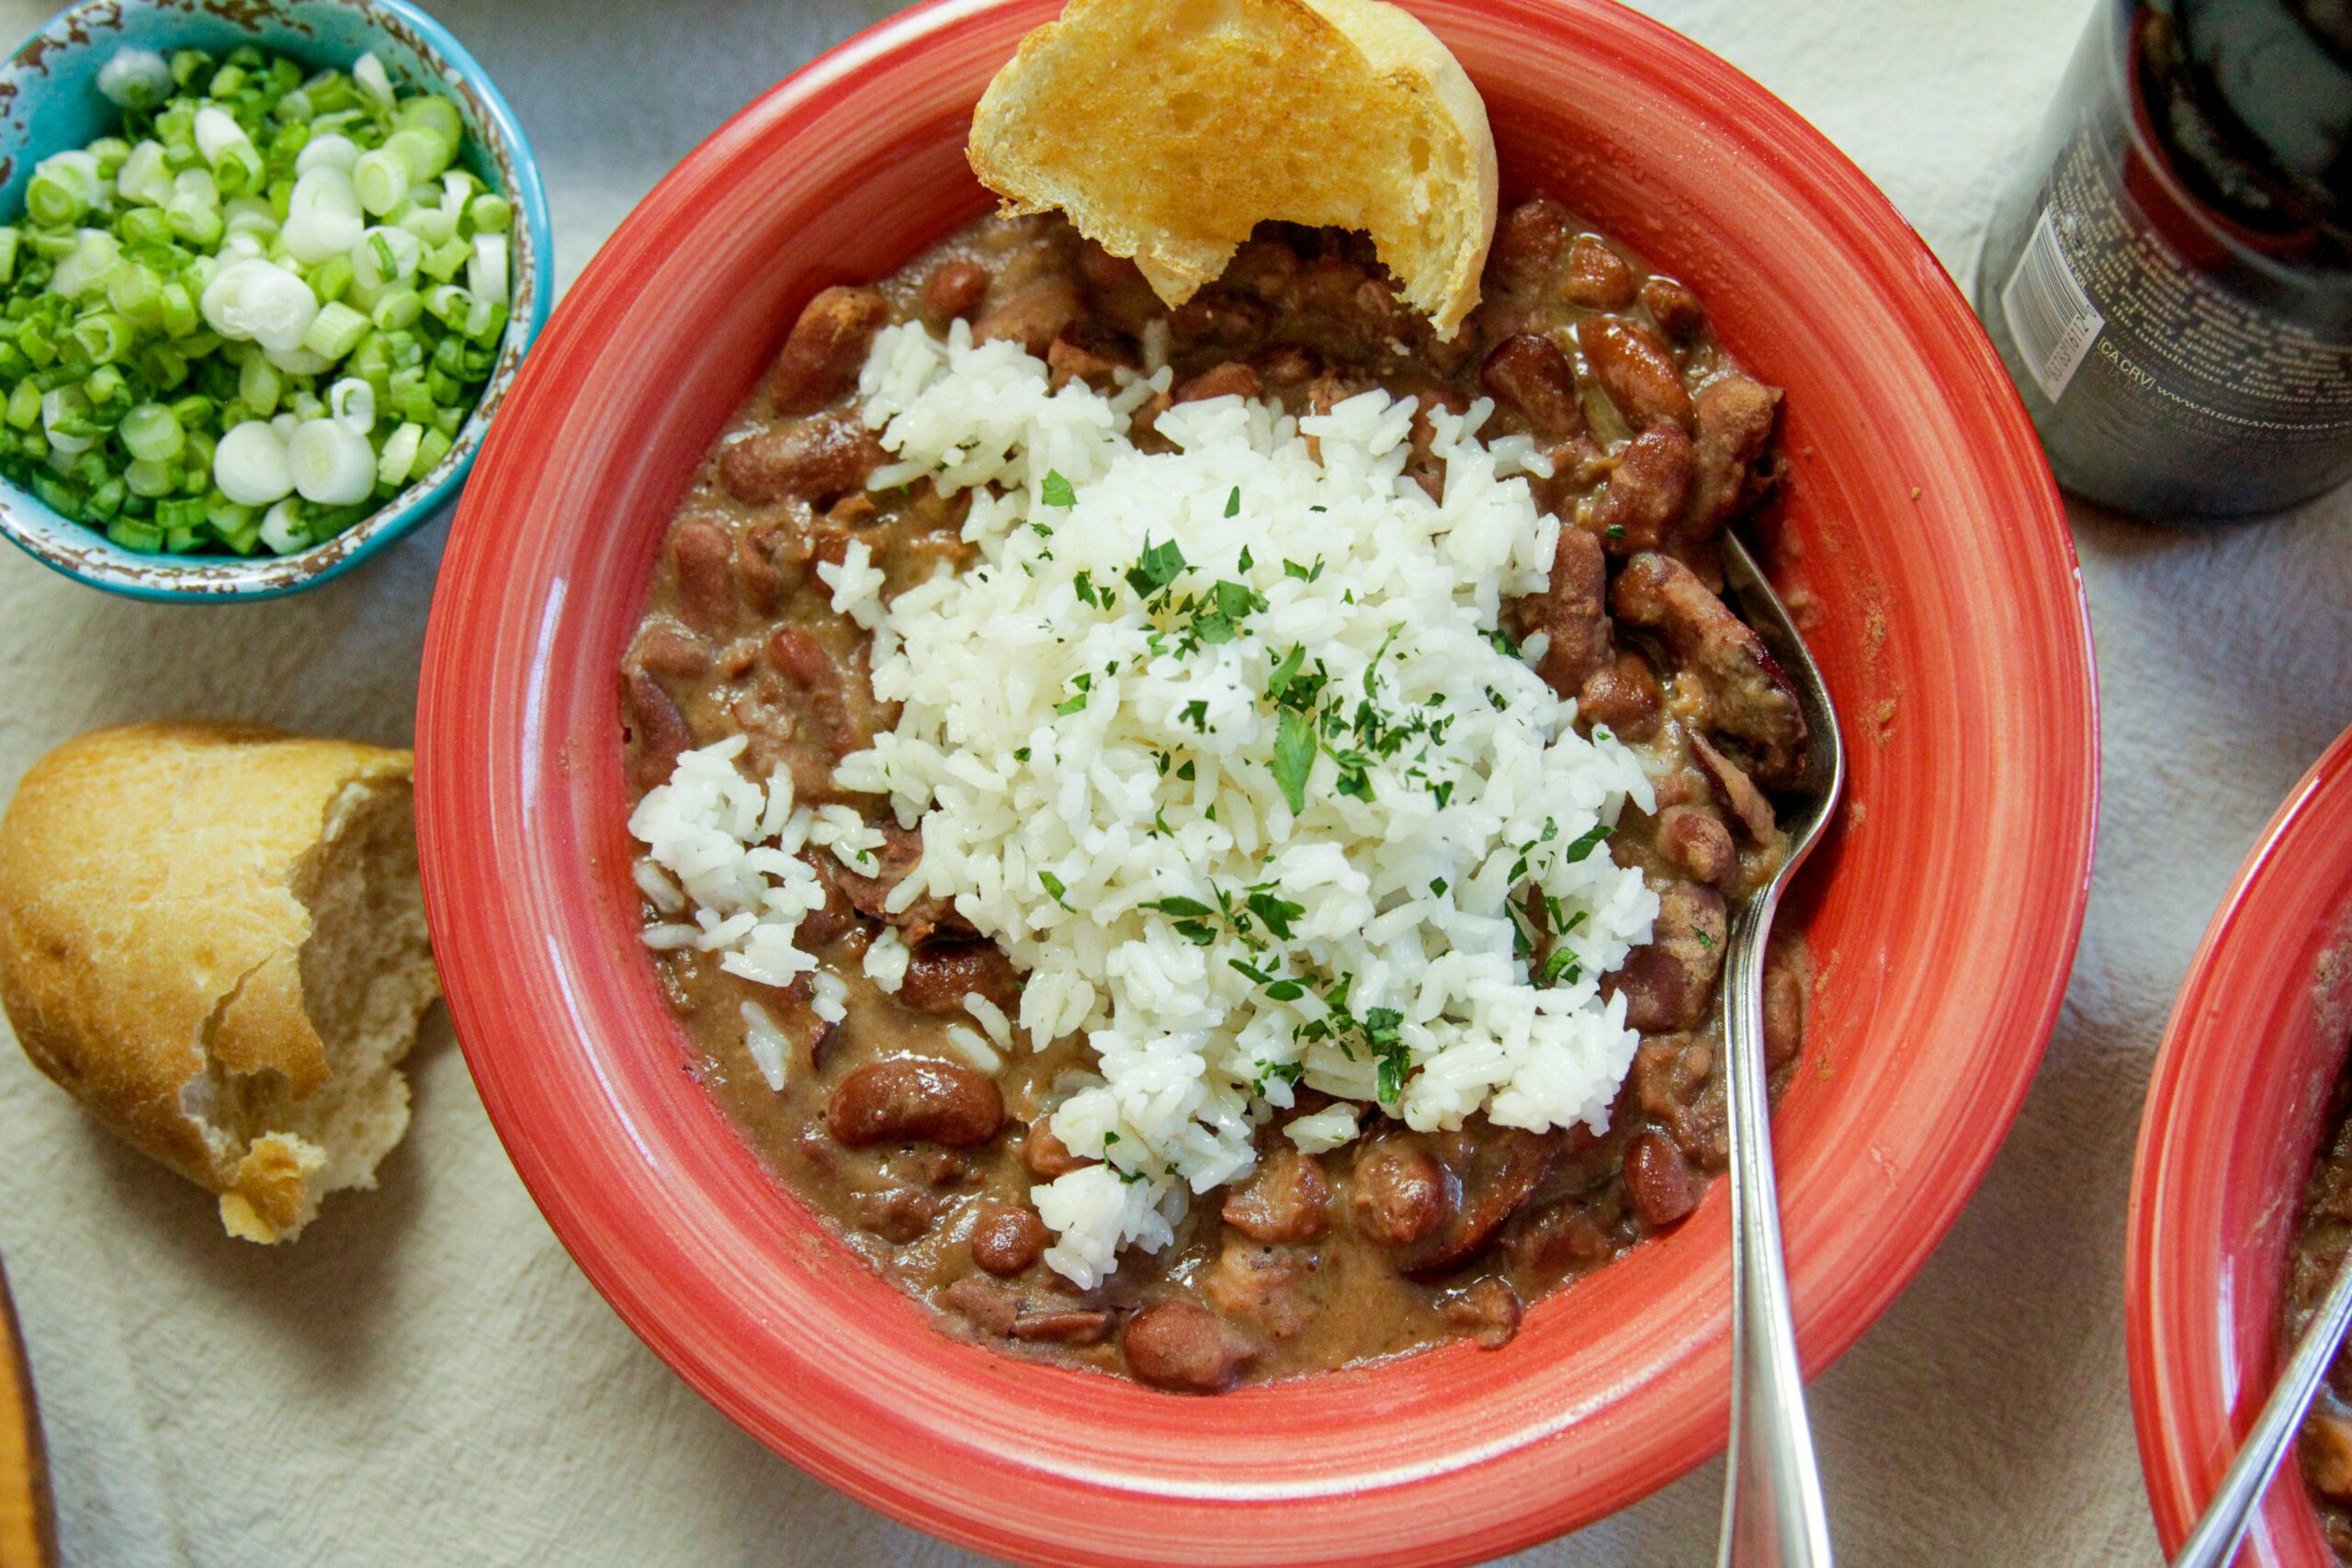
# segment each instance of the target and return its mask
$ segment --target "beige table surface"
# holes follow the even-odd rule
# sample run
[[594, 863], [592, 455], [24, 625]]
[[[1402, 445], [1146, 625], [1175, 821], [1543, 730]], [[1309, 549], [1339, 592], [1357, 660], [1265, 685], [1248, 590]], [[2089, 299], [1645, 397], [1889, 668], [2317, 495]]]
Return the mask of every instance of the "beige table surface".
[[[299, 1247], [267, 1252], [223, 1238], [207, 1200], [89, 1126], [15, 1051], [0, 1051], [0, 1234], [46, 1415], [64, 1554], [77, 1566], [366, 1564], [944, 1564], [976, 1561], [841, 1499], [741, 1436], [640, 1347], [572, 1268], [509, 1169], [439, 1013], [415, 1063], [416, 1125], [375, 1192], [339, 1199]], [[2147, 1563], [2155, 1554], [2131, 1434], [2121, 1336], [2122, 1221], [2140, 1100], [2161, 1025], [2210, 910], [2274, 804], [2352, 713], [2352, 502], [2338, 495], [2295, 516], [2230, 533], [2188, 536], [2077, 514], [2076, 531], [2100, 651], [2107, 776], [2098, 881], [2079, 965], [2041, 1075], [1981, 1192], [1914, 1286], [1814, 1390], [1833, 1522], [1848, 1565]], [[435, 527], [319, 593], [245, 610], [156, 608], [107, 599], [0, 553], [0, 794], [47, 748], [86, 727], [140, 716], [220, 715], [404, 743], [426, 605], [445, 528]], [[2079, 0], [1655, 0], [1655, 10], [1779, 91], [1854, 155], [1957, 271], [1968, 271], [1995, 185], [2023, 147], [2086, 10]], [[730, 112], [820, 49], [880, 16], [888, 0], [429, 0], [501, 81], [544, 161], [566, 279], [661, 174]], [[1515, 1560], [1527, 1564], [1709, 1563], [1720, 1471], [1713, 1464], [1606, 1523]], [[0, 0], [0, 36], [28, 32], [48, 6]]]

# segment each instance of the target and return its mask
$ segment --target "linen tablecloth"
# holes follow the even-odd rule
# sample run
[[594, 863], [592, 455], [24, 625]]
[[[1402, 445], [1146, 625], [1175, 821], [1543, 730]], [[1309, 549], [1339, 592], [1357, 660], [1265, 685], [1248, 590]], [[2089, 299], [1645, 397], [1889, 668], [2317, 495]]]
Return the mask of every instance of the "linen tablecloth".
[[[0, 1231], [43, 1404], [66, 1562], [79, 1565], [927, 1564], [978, 1561], [865, 1510], [780, 1462], [716, 1414], [639, 1345], [570, 1263], [509, 1168], [438, 1010], [414, 1062], [415, 1126], [372, 1193], [338, 1197], [299, 1247], [267, 1251], [223, 1237], [207, 1199], [94, 1128], [14, 1050], [0, 1050]], [[2129, 1420], [2121, 1323], [2124, 1206], [2142, 1094], [2169, 1004], [2212, 907], [2274, 805], [2352, 713], [2352, 495], [2229, 533], [2177, 534], [2075, 511], [2099, 655], [2106, 780], [2096, 885], [2078, 965], [2041, 1076], [1980, 1193], [1905, 1295], [1813, 1389], [1832, 1521], [1848, 1564], [2120, 1565], [2155, 1557]], [[171, 609], [108, 599], [0, 551], [0, 792], [49, 747], [92, 725], [153, 716], [228, 716], [406, 744], [424, 618], [446, 521], [321, 592], [253, 608]], [[1964, 280], [1996, 186], [2025, 149], [2088, 9], [2083, 0], [1649, 0], [1653, 10], [1780, 92], [1851, 153]], [[567, 280], [653, 182], [723, 118], [810, 56], [885, 14], [889, 0], [427, 0], [500, 81], [543, 159]], [[1711, 1562], [1721, 1468], [1713, 1463], [1607, 1522], [1512, 1560], [1524, 1565]], [[24, 36], [50, 8], [44, 0], [0, 0], [0, 36]]]

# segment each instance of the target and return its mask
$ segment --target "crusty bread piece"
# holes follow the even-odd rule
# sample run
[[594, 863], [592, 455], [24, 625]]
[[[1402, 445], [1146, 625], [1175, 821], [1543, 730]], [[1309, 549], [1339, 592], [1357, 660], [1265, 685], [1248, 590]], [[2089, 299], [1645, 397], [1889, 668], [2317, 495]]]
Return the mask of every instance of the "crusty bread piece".
[[1261, 219], [1367, 231], [1407, 299], [1449, 338], [1473, 308], [1498, 209], [1497, 156], [1482, 101], [1457, 61], [1416, 18], [1380, 0], [1072, 0], [1058, 20], [1031, 33], [980, 100], [967, 152], [973, 169], [1016, 212], [1063, 209], [1081, 231], [1114, 254], [1133, 257], [1162, 299], [1174, 306], [1216, 277]]
[[58, 747], [27, 773], [0, 823], [0, 1002], [31, 1060], [126, 1141], [219, 1196], [222, 1224], [233, 1235], [264, 1243], [294, 1238], [330, 1190], [364, 1185], [408, 1124], [408, 1087], [393, 1066], [413, 1043], [421, 1016], [439, 994], [419, 889], [409, 752], [219, 724], [153, 724], [96, 731]]

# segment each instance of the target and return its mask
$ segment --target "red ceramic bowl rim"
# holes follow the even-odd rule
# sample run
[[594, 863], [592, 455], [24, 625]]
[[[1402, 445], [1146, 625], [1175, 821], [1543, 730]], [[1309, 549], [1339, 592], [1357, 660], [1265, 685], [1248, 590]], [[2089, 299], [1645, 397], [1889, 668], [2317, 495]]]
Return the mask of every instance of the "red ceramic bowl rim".
[[[708, 1265], [667, 1244], [651, 1220], [613, 1213], [622, 1197], [612, 1171], [562, 1167], [531, 1124], [519, 1027], [500, 1004], [550, 961], [542, 934], [512, 928], [473, 863], [529, 829], [517, 802], [491, 800], [468, 776], [483, 740], [464, 728], [459, 694], [481, 683], [491, 631], [471, 605], [494, 592], [506, 468], [545, 423], [533, 392], [597, 338], [583, 300], [623, 295], [684, 205], [759, 129], [820, 101], [853, 73], [957, 20], [991, 8], [995, 0], [933, 0], [854, 38], [759, 99], [686, 158], [624, 223], [560, 306], [495, 431], [450, 543], [430, 627], [418, 721], [419, 814], [428, 900], [453, 1012], [486, 1108], [526, 1186], [583, 1271], [647, 1344], [712, 1403], [781, 1454], [856, 1498], [922, 1528], [995, 1553], [1083, 1562], [1056, 1541], [1054, 1522], [981, 1522], [940, 1507], [838, 1453], [824, 1432], [783, 1417], [724, 1378], [706, 1345], [650, 1309], [643, 1271], [673, 1269], [693, 1287]], [[1638, 48], [1705, 96], [1734, 154], [1774, 162], [1888, 274], [1896, 318], [1921, 344], [1934, 373], [1964, 381], [1984, 410], [1968, 436], [2029, 503], [1999, 525], [2027, 540], [2033, 569], [2052, 573], [2030, 631], [2044, 649], [2053, 725], [2046, 758], [2061, 807], [2045, 823], [2052, 851], [2036, 869], [2033, 958], [2002, 998], [2000, 1043], [1987, 1041], [1969, 1106], [1982, 1138], [1942, 1145], [1905, 1178], [1911, 1202], [1897, 1234], [1874, 1242], [1868, 1268], [1838, 1277], [1802, 1307], [1799, 1337], [1814, 1372], [1845, 1349], [1912, 1278], [1974, 1190], [2026, 1092], [2061, 1002], [2084, 915], [2097, 807], [2097, 714], [2087, 620], [2064, 512], [2027, 418], [1968, 308], [1932, 254], [1860, 172], [1805, 121], [1732, 67], [1663, 27], [1602, 0], [1585, 0], [1558, 13], [1577, 26], [1577, 45], [1618, 59]], [[1568, 1473], [1530, 1493], [1510, 1518], [1467, 1542], [1444, 1519], [1446, 1489], [1500, 1454], [1399, 1471], [1380, 1496], [1393, 1528], [1408, 1499], [1427, 1523], [1361, 1548], [1381, 1562], [1453, 1562], [1509, 1550], [1592, 1518], [1680, 1474], [1721, 1447], [1723, 1426], [1680, 1422], [1636, 1465], [1598, 1478]], [[1234, 1503], [1236, 1537], [1268, 1523], [1262, 1501]], [[1139, 1520], [1158, 1521], [1160, 1495], [1134, 1500]], [[1722, 1356], [1727, 1334], [1719, 1329], [1691, 1353]], [[1536, 27], [1550, 15], [1530, 0], [1510, 0]], [[1179, 1539], [1150, 1561], [1182, 1562]], [[571, 763], [541, 755], [525, 769]]]
[[[2312, 981], [2281, 968], [2281, 954], [2341, 943], [2352, 884], [2352, 728], [2324, 751], [2272, 816], [2210, 922], [2177, 998], [2154, 1066], [2138, 1143], [2128, 1217], [2126, 1325], [2133, 1412], [2145, 1483], [2163, 1549], [2173, 1552], [2195, 1522], [2275, 1379], [2278, 1260], [2263, 1248], [2243, 1260], [2211, 1231], [2221, 1195], [2260, 1177], [2231, 1160], [2217, 1133], [2237, 1122], [2244, 1101], [2215, 1083], [2288, 1071], [2283, 1056], [2296, 1034], [2287, 1010], [2303, 1006]], [[2250, 1531], [2245, 1562], [2333, 1567], [2293, 1461], [2284, 1462]], [[2238, 1321], [2234, 1276], [2240, 1264], [2261, 1273], [2250, 1293], [2274, 1306], [2250, 1336]], [[2264, 1197], [2285, 1218], [2300, 1208], [2301, 1175], [2289, 1190]], [[2293, 1169], [2309, 1161], [2308, 1136]], [[2323, 907], [2323, 923], [2309, 920], [2315, 902]], [[2243, 1352], [2249, 1339], [2269, 1354]]]

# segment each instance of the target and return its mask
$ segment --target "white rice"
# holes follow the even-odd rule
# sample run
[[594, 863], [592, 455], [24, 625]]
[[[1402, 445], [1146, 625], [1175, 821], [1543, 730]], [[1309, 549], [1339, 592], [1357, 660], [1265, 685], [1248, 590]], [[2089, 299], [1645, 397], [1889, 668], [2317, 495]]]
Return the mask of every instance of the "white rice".
[[[982, 558], [886, 601], [865, 544], [819, 571], [837, 609], [871, 631], [875, 694], [903, 705], [899, 727], [839, 768], [837, 784], [887, 797], [901, 826], [922, 826], [922, 857], [890, 904], [941, 895], [1029, 973], [1016, 1021], [981, 998], [947, 1040], [986, 1072], [1008, 1052], [1084, 1032], [1098, 1070], [1057, 1081], [1053, 1129], [1075, 1154], [1103, 1160], [1031, 1190], [1055, 1240], [1047, 1263], [1082, 1287], [1100, 1281], [1124, 1248], [1165, 1247], [1187, 1200], [1250, 1171], [1257, 1130], [1306, 1085], [1342, 1101], [1285, 1128], [1310, 1153], [1341, 1146], [1376, 1108], [1426, 1131], [1482, 1112], [1505, 1126], [1601, 1128], [1638, 1042], [1597, 982], [1650, 936], [1656, 897], [1597, 845], [1627, 801], [1654, 806], [1640, 763], [1621, 743], [1577, 736], [1572, 708], [1494, 637], [1503, 600], [1544, 587], [1560, 524], [1538, 511], [1523, 477], [1543, 468], [1525, 438], [1476, 441], [1487, 405], [1433, 421], [1446, 479], [1441, 503], [1404, 475], [1413, 406], [1373, 390], [1305, 420], [1234, 397], [1174, 407], [1157, 424], [1177, 452], [1147, 456], [1126, 440], [1127, 416], [1169, 378], [1125, 377], [1115, 395], [1049, 383], [1046, 365], [1008, 342], [976, 345], [960, 321], [944, 343], [911, 324], [880, 333], [860, 379], [865, 419], [898, 459], [874, 473], [876, 489], [921, 478], [974, 493], [964, 532]], [[646, 942], [718, 952], [729, 971], [777, 987], [815, 967], [791, 938], [824, 889], [796, 852], [813, 844], [864, 870], [883, 838], [849, 807], [795, 808], [786, 775], [762, 788], [736, 773], [741, 739], [686, 754], [630, 819], [652, 863], [639, 881], [658, 915]], [[1550, 986], [1532, 975], [1510, 905], [1534, 897], [1568, 925]], [[894, 931], [868, 948], [864, 969], [886, 991], [903, 983], [908, 952]], [[1306, 766], [1276, 775], [1285, 721], [1270, 688], [1287, 669], [1291, 756]]]

